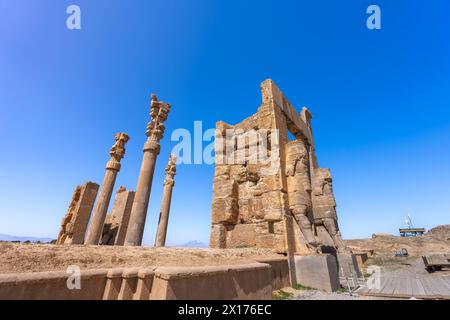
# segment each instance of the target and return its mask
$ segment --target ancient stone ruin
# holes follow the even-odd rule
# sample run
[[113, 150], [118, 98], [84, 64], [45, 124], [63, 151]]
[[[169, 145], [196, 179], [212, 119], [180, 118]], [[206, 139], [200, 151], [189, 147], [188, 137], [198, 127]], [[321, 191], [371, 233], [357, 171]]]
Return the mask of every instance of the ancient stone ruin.
[[95, 183], [91, 182], [87, 182], [86, 184], [76, 187], [71, 201], [68, 210], [61, 223], [61, 230], [57, 239], [57, 244], [83, 244], [86, 230], [91, 214], [99, 186]]
[[168, 164], [165, 170], [166, 176], [165, 175], [163, 196], [160, 213], [155, 243], [155, 247], [165, 246], [169, 215], [171, 201], [172, 195], [172, 191], [175, 183], [174, 181], [174, 177], [176, 173], [176, 157], [171, 154]]
[[113, 207], [111, 214], [107, 215], [104, 225], [102, 235], [102, 239], [100, 244], [105, 245], [124, 245], [125, 236], [127, 230], [130, 217], [131, 209], [135, 194], [134, 191], [127, 191], [125, 187], [121, 186], [117, 191], [116, 194]]
[[138, 246], [142, 245], [142, 240], [151, 190], [156, 160], [160, 152], [160, 141], [163, 137], [165, 129], [164, 123], [167, 119], [170, 108], [170, 104], [158, 100], [156, 95], [152, 95], [150, 112], [151, 120], [148, 124], [146, 134], [148, 138], [143, 149], [144, 153], [137, 185], [129, 223], [129, 227], [126, 234], [125, 245]]
[[117, 133], [115, 136], [115, 143], [110, 150], [110, 159], [106, 165], [106, 170], [103, 182], [99, 194], [91, 221], [88, 230], [85, 241], [86, 244], [94, 245], [99, 243], [101, 239], [103, 227], [106, 217], [109, 204], [118, 172], [120, 171], [121, 166], [120, 162], [125, 154], [125, 144], [129, 141], [129, 136], [124, 133]]
[[[213, 183], [212, 217], [210, 248], [262, 248], [281, 255], [275, 259], [259, 258], [256, 263], [234, 267], [211, 267], [211, 274], [199, 269], [201, 274], [211, 281], [216, 281], [217, 271], [235, 278], [243, 270], [249, 270], [245, 284], [251, 275], [255, 277], [254, 293], [259, 292], [257, 297], [270, 297], [271, 289], [282, 286], [300, 284], [327, 291], [335, 291], [340, 287], [340, 280], [358, 272], [352, 253], [345, 247], [340, 235], [335, 201], [330, 170], [319, 167], [315, 151], [311, 122], [312, 114], [304, 107], [299, 114], [271, 79], [261, 83], [262, 103], [256, 114], [235, 125], [217, 122], [215, 136], [215, 171]], [[147, 139], [137, 185], [135, 193], [122, 186], [116, 192], [112, 211], [107, 214], [117, 175], [121, 167], [120, 161], [125, 156], [125, 145], [130, 138], [124, 133], [116, 134], [102, 185], [96, 201], [98, 185], [90, 182], [76, 189], [68, 211], [63, 220], [57, 244], [76, 244], [122, 246], [141, 246], [157, 156], [160, 151], [160, 141], [164, 136], [165, 125], [171, 106], [152, 95], [150, 110], [150, 121], [147, 126]], [[140, 270], [133, 268], [124, 270], [114, 269], [106, 270], [102, 276], [103, 299], [118, 299], [136, 297], [151, 299], [158, 297], [168, 298], [165, 281], [161, 286], [149, 283], [142, 294], [145, 283], [138, 282], [148, 276], [168, 280], [174, 271], [174, 280], [194, 281], [196, 271], [164, 268]], [[165, 172], [164, 189], [154, 247], [165, 247], [176, 166], [176, 157], [171, 154]], [[217, 293], [218, 297], [233, 297], [233, 290], [224, 291], [220, 289]], [[122, 282], [120, 293], [113, 282]], [[184, 283], [180, 288], [185, 293], [188, 285]], [[196, 296], [189, 290], [188, 297]], [[183, 297], [182, 293], [176, 293], [176, 297]]]
[[[127, 190], [122, 186], [117, 190], [112, 211], [109, 215], [107, 213], [117, 175], [121, 167], [120, 161], [125, 156], [125, 145], [130, 137], [124, 133], [116, 133], [115, 138], [115, 143], [110, 150], [110, 159], [107, 163], [105, 175], [97, 198], [98, 185], [90, 182], [83, 186], [77, 187], [67, 213], [63, 220], [57, 244], [118, 245], [141, 245], [152, 184], [156, 159], [160, 151], [160, 141], [163, 137], [165, 129], [164, 123], [167, 119], [171, 104], [159, 101], [154, 93], [151, 97], [150, 115], [151, 119], [147, 126], [146, 134], [148, 138], [144, 146], [144, 155], [139, 176], [136, 192]], [[164, 246], [165, 242], [170, 205], [175, 172], [175, 157], [171, 155], [166, 172], [166, 179], [164, 183], [164, 191], [156, 243], [157, 246]], [[91, 212], [95, 202], [95, 206], [91, 219]]]
[[230, 125], [220, 121], [216, 125], [216, 141], [215, 146], [216, 162], [213, 186], [212, 219], [210, 246], [214, 248], [228, 248], [249, 247], [272, 248], [281, 253], [306, 254], [319, 252], [326, 247], [341, 251], [346, 250], [341, 240], [337, 222], [336, 205], [332, 189], [332, 181], [330, 171], [319, 167], [316, 156], [311, 124], [312, 114], [304, 107], [299, 114], [271, 79], [261, 83], [262, 104], [254, 115], [235, 125]]

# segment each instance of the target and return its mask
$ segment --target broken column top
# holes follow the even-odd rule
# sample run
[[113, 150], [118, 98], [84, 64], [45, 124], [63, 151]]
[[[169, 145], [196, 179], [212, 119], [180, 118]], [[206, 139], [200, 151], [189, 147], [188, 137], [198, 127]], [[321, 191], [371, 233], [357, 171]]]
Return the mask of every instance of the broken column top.
[[166, 176], [164, 181], [164, 185], [165, 185], [169, 184], [173, 186], [174, 184], [174, 177], [176, 173], [176, 161], [177, 159], [175, 155], [171, 154], [169, 158], [168, 164], [165, 170]]
[[124, 157], [125, 153], [125, 144], [129, 141], [129, 137], [126, 133], [120, 132], [121, 133], [116, 133], [115, 138], [115, 143], [110, 150], [110, 155], [119, 161]]
[[116, 133], [115, 138], [115, 142], [113, 146], [111, 148], [109, 153], [111, 157], [111, 158], [108, 162], [106, 168], [109, 169], [116, 170], [120, 170], [120, 162], [123, 157], [124, 157], [125, 153], [125, 144], [129, 141], [129, 137], [126, 133], [120, 132], [121, 133]]
[[152, 94], [151, 99], [150, 114], [151, 120], [148, 124], [146, 134], [149, 137], [153, 138], [153, 140], [157, 140], [162, 139], [165, 129], [164, 123], [167, 119], [171, 108], [170, 104], [158, 100], [156, 94]]

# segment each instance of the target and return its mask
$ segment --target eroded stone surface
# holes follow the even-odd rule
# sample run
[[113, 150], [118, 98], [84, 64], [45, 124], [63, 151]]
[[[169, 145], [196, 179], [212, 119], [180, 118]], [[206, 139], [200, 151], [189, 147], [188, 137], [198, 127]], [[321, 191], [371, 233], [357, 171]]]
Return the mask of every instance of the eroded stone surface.
[[[217, 122], [215, 146], [216, 162], [213, 184], [212, 219], [210, 246], [216, 248], [258, 247], [275, 249], [279, 252], [294, 252], [302, 254], [320, 252], [323, 245], [337, 249], [345, 247], [341, 241], [337, 222], [336, 206], [331, 184], [331, 175], [328, 169], [319, 169], [316, 157], [311, 124], [312, 114], [304, 107], [299, 114], [271, 79], [261, 83], [262, 103], [256, 114], [235, 125]], [[290, 142], [289, 131], [294, 138]]]
[[117, 190], [112, 211], [106, 218], [102, 234], [102, 239], [100, 244], [105, 245], [123, 245], [124, 243], [126, 233], [128, 226], [131, 210], [132, 205], [134, 197], [134, 191], [127, 191], [125, 187], [122, 186]]
[[57, 240], [57, 244], [83, 244], [86, 230], [91, 214], [91, 213], [99, 187], [98, 183], [88, 182], [86, 184], [76, 187], [71, 201], [68, 210], [61, 223], [61, 229]]

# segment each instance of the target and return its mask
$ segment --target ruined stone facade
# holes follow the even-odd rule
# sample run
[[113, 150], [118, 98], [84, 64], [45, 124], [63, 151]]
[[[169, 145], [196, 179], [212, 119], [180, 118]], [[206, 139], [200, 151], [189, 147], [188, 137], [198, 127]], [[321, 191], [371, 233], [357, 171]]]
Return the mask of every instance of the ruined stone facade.
[[61, 229], [57, 240], [57, 244], [83, 244], [86, 230], [97, 194], [99, 187], [98, 183], [88, 182], [86, 184], [76, 187], [71, 201], [68, 210], [61, 223]]
[[[263, 103], [255, 114], [236, 125], [229, 125], [223, 122], [217, 122], [215, 147], [216, 161], [213, 186], [212, 219], [210, 246], [216, 248], [251, 247], [272, 248], [280, 252], [289, 252], [299, 254], [306, 254], [320, 251], [326, 237], [317, 233], [325, 231], [333, 243], [325, 243], [339, 249], [341, 245], [337, 222], [334, 197], [332, 191], [329, 170], [319, 168], [315, 153], [311, 124], [312, 115], [305, 107], [299, 114], [271, 80], [266, 80], [261, 85]], [[289, 132], [294, 139], [289, 140]], [[329, 173], [324, 178], [323, 172]]]
[[113, 208], [111, 214], [107, 215], [103, 228], [102, 237], [100, 244], [105, 245], [124, 245], [125, 237], [129, 222], [132, 205], [135, 195], [134, 191], [127, 191], [125, 187], [121, 186], [117, 191], [115, 196]]

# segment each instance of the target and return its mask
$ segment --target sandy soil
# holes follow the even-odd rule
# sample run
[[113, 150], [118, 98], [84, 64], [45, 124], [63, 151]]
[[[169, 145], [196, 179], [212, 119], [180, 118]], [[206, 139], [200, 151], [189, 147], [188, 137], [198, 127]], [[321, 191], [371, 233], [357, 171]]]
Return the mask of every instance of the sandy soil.
[[129, 267], [172, 266], [228, 265], [251, 262], [263, 257], [281, 257], [269, 249], [207, 249], [173, 248], [93, 246], [65, 246], [46, 244], [28, 244], [0, 243], [0, 273], [11, 273], [53, 271], [63, 271], [70, 265], [77, 265], [83, 268], [95, 269], [96, 268]]

